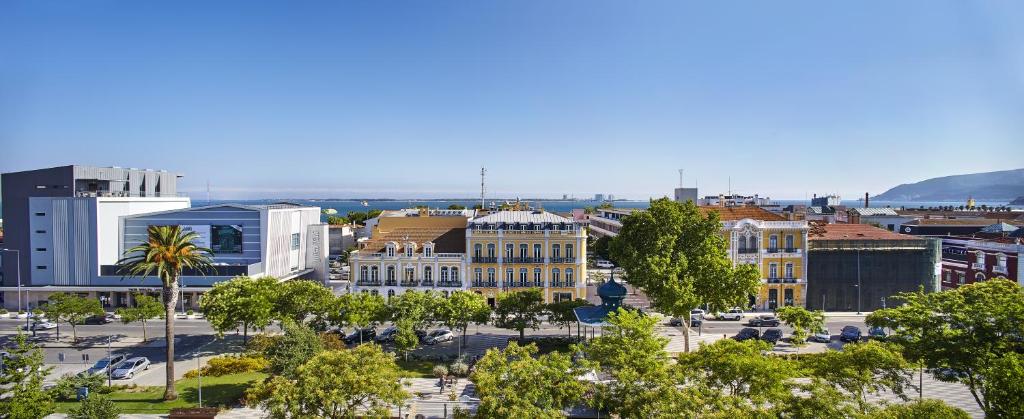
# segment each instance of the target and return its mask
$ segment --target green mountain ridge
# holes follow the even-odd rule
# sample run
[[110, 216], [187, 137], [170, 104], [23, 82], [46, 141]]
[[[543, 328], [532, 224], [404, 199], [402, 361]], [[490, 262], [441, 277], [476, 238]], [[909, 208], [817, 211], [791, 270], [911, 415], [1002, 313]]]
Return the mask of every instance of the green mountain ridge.
[[883, 201], [964, 201], [969, 198], [992, 201], [1004, 201], [1008, 202], [1024, 195], [1024, 169], [1010, 170], [946, 176], [934, 178], [910, 184], [902, 184], [871, 198]]

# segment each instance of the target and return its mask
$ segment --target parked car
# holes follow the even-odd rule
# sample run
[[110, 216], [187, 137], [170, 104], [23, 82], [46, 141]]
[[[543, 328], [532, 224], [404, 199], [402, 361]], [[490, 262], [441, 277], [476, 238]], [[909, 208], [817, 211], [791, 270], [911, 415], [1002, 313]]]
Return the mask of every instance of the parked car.
[[830, 332], [826, 329], [820, 329], [812, 334], [809, 339], [810, 341], [824, 343], [831, 343], [831, 337]]
[[111, 374], [111, 378], [116, 379], [132, 379], [136, 373], [148, 369], [150, 365], [150, 360], [145, 357], [137, 357], [133, 358], [130, 358], [115, 365]]
[[777, 328], [771, 328], [766, 330], [760, 337], [761, 340], [768, 342], [774, 345], [781, 339], [783, 335], [781, 330]]
[[669, 321], [669, 326], [678, 327], [679, 327], [683, 326], [683, 322], [681, 318], [676, 317], [672, 317]]
[[845, 326], [841, 331], [839, 338], [840, 342], [860, 342], [862, 333], [858, 327], [850, 325], [852, 326]]
[[611, 269], [615, 267], [615, 266], [612, 262], [605, 260], [597, 260], [594, 265], [598, 268], [607, 269]]
[[397, 334], [398, 330], [396, 326], [389, 326], [376, 336], [375, 339], [378, 342], [390, 342], [394, 340]]
[[780, 321], [774, 315], [766, 314], [764, 315], [760, 315], [749, 320], [748, 325], [754, 327], [777, 327], [780, 325]]
[[450, 341], [454, 339], [454, 334], [450, 330], [446, 329], [438, 329], [431, 332], [427, 337], [425, 343], [431, 345]]
[[40, 321], [36, 321], [29, 325], [21, 326], [22, 330], [28, 331], [37, 330], [49, 330], [57, 328], [59, 326], [55, 323], [47, 320]]
[[699, 318], [700, 320], [704, 320], [705, 318], [705, 310], [701, 309], [697, 308], [699, 309], [692, 309], [690, 315], [691, 315], [691, 319], [694, 318]]
[[371, 327], [360, 329], [356, 329], [350, 334], [343, 339], [344, 343], [349, 344], [357, 344], [361, 342], [365, 343], [373, 340], [376, 336], [376, 332], [375, 328]]
[[733, 336], [733, 339], [739, 341], [743, 341], [751, 339], [758, 339], [760, 336], [760, 332], [756, 329], [747, 327], [740, 330], [737, 335]]
[[703, 318], [695, 315], [691, 315], [690, 322], [690, 327], [698, 327], [702, 326]]
[[738, 321], [742, 319], [744, 315], [743, 310], [737, 307], [729, 310], [728, 312], [723, 313], [719, 313], [716, 317], [720, 320], [731, 320]]
[[98, 361], [91, 367], [80, 374], [81, 375], [106, 375], [110, 370], [110, 368], [120, 363], [126, 359], [126, 355], [112, 355], [112, 356], [103, 358]]
[[420, 343], [424, 343], [427, 339], [428, 333], [424, 330], [415, 329], [414, 332], [416, 335]]
[[84, 320], [83, 324], [92, 325], [98, 325], [107, 324], [113, 322], [114, 320], [113, 316], [109, 314], [105, 314], [101, 315], [97, 315], [88, 317]]
[[875, 326], [869, 328], [868, 333], [869, 338], [879, 340], [884, 340], [887, 338], [887, 334], [884, 329], [885, 328]]

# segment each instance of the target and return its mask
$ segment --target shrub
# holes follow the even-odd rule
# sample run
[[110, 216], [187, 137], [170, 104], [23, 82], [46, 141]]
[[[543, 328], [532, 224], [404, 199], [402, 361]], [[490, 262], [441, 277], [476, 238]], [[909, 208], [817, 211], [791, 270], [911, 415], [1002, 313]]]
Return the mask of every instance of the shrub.
[[119, 417], [120, 411], [116, 404], [111, 401], [104, 396], [98, 395], [92, 395], [81, 401], [79, 405], [68, 410], [68, 419], [115, 419]]
[[460, 377], [465, 377], [469, 369], [468, 365], [461, 361], [456, 361], [450, 365], [448, 371], [453, 375]]
[[64, 376], [58, 379], [54, 386], [50, 391], [54, 398], [61, 400], [76, 400], [78, 388], [85, 387], [89, 389], [90, 394], [101, 392], [105, 390], [106, 379], [105, 375], [90, 375], [85, 376], [71, 375]]
[[[259, 371], [266, 369], [269, 365], [269, 361], [262, 357], [236, 356], [227, 355], [219, 357], [212, 358], [208, 361], [207, 365], [201, 368], [202, 375], [212, 377], [240, 373]], [[185, 373], [185, 378], [193, 378], [197, 377], [200, 370], [192, 370]]]
[[0, 309], [0, 315], [4, 315], [8, 314], [8, 310], [1, 308]]
[[437, 365], [433, 368], [432, 372], [435, 377], [441, 378], [447, 376], [449, 372], [447, 367], [444, 365]]

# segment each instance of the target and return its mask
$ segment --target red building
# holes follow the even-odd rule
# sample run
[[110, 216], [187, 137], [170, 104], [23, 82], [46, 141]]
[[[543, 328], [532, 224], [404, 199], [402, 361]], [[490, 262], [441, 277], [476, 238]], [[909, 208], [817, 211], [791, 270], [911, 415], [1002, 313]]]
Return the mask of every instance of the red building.
[[1012, 280], [1024, 286], [1024, 247], [1020, 238], [1010, 237], [942, 237], [942, 262], [941, 283], [942, 289], [951, 289], [963, 285], [995, 278], [1004, 278]]

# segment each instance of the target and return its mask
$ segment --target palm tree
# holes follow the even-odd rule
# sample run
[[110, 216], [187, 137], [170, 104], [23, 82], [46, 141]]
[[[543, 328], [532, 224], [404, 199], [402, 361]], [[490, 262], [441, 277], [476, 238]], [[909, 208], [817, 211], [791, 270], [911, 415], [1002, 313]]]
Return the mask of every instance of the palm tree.
[[174, 319], [179, 287], [179, 278], [185, 268], [197, 274], [205, 275], [206, 271], [212, 269], [211, 261], [212, 251], [207, 248], [198, 247], [194, 242], [199, 237], [197, 233], [191, 231], [185, 232], [178, 226], [149, 226], [147, 242], [126, 250], [118, 262], [119, 272], [126, 277], [147, 277], [155, 274], [162, 281], [162, 294], [166, 317], [165, 322], [166, 353], [167, 361], [164, 400], [173, 400], [177, 398], [174, 382]]

